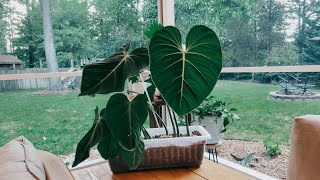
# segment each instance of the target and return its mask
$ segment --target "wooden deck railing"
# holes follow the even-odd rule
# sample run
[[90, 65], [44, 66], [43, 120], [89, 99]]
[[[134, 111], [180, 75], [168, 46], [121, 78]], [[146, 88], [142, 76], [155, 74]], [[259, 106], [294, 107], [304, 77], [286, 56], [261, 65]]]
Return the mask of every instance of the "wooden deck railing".
[[[320, 72], [320, 65], [307, 65], [303, 66], [276, 66], [254, 67], [226, 67], [222, 69], [222, 73], [256, 73], [277, 72]], [[17, 74], [4, 74], [0, 75], [0, 80], [13, 80], [26, 79], [43, 78], [64, 77], [69, 77], [82, 76], [82, 72], [80, 71], [76, 71], [78, 72], [67, 72], [45, 73], [39, 73]]]

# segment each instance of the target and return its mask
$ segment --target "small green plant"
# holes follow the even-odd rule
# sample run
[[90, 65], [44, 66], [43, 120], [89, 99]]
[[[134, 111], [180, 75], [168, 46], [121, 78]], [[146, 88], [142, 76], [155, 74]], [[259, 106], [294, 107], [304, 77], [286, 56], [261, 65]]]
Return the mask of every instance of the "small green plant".
[[266, 149], [266, 153], [269, 157], [273, 158], [281, 154], [281, 150], [279, 144], [275, 142], [271, 139], [268, 138], [263, 141], [264, 145], [264, 146]]
[[223, 121], [224, 127], [221, 132], [222, 133], [226, 131], [226, 126], [230, 124], [228, 123], [239, 120], [241, 119], [234, 113], [237, 112], [237, 109], [229, 107], [230, 103], [222, 101], [216, 100], [215, 100], [214, 96], [210, 96], [206, 98], [201, 105], [194, 110], [193, 109], [193, 114], [199, 116], [199, 121], [203, 120], [205, 116], [211, 116], [218, 117], [217, 120], [221, 117], [223, 116], [224, 117]]

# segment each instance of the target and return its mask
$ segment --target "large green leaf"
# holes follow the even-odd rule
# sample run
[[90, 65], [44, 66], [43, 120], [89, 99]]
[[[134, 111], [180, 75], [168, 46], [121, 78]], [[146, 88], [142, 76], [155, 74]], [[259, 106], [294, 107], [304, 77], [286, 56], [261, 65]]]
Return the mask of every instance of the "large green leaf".
[[113, 137], [121, 147], [127, 150], [132, 150], [136, 147], [141, 134], [141, 129], [147, 117], [148, 113], [148, 107], [146, 95], [142, 94], [137, 95], [134, 100], [130, 102], [127, 97], [123, 93], [118, 93], [111, 96], [107, 104], [106, 110], [107, 124]]
[[200, 25], [192, 28], [188, 34], [186, 40], [186, 47], [184, 50], [182, 45], [181, 34], [177, 28], [170, 26], [164, 28], [156, 32], [151, 40], [149, 48], [150, 62], [150, 69], [153, 81], [168, 105], [179, 115], [183, 115], [188, 113], [200, 105], [201, 102], [210, 94], [214, 87], [219, 76], [222, 66], [222, 57], [221, 48], [219, 40], [214, 32], [206, 26]]
[[119, 154], [120, 147], [116, 141], [115, 141], [111, 135], [112, 134], [109, 134], [101, 140], [98, 145], [98, 150], [100, 154], [104, 159], [109, 160], [116, 158], [120, 153]]
[[81, 87], [81, 92], [78, 96], [88, 95], [103, 94], [107, 94], [113, 92], [118, 92], [124, 90], [124, 86], [126, 79], [132, 76], [137, 74], [142, 69], [149, 65], [149, 61], [148, 50], [145, 48], [140, 48], [136, 49], [129, 53], [130, 43], [121, 48], [114, 54], [105, 60], [100, 62], [87, 65], [84, 67], [83, 72]]
[[[74, 162], [72, 166], [76, 166], [83, 161], [89, 157], [90, 152], [90, 148], [97, 144], [102, 138], [108, 135], [107, 128], [108, 128], [103, 118], [104, 117], [99, 115], [98, 109], [96, 106], [95, 113], [95, 120], [92, 127], [80, 141], [77, 146], [75, 158]], [[103, 112], [104, 112], [104, 110], [100, 111]]]
[[130, 170], [131, 169], [136, 169], [139, 165], [141, 161], [143, 154], [145, 145], [144, 147], [144, 145], [143, 141], [139, 140], [138, 141], [137, 145], [135, 149], [129, 151], [124, 149], [121, 149], [120, 152], [121, 156], [123, 159], [127, 164]]

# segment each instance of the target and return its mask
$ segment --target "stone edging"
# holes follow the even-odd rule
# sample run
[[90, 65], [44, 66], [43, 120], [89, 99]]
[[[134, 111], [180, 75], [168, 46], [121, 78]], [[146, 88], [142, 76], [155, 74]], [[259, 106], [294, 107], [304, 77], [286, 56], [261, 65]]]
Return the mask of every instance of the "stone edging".
[[290, 95], [278, 94], [277, 91], [273, 91], [269, 93], [269, 98], [273, 100], [289, 100], [293, 101], [298, 100], [302, 101], [305, 100], [320, 100], [320, 93], [319, 93], [312, 95]]

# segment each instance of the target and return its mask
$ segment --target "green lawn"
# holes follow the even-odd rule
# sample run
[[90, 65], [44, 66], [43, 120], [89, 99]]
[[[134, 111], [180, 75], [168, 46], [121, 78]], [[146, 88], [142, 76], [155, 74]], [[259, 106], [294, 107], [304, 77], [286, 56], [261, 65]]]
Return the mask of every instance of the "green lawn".
[[[37, 148], [49, 151], [58, 154], [75, 152], [76, 144], [90, 127], [93, 121], [94, 116], [93, 111], [97, 104], [100, 108], [104, 107], [107, 101], [106, 96], [98, 95], [94, 98], [90, 97], [77, 97], [78, 93], [73, 93], [49, 95], [30, 95], [31, 91], [16, 91], [12, 92], [0, 92], [0, 146], [19, 135], [23, 135], [35, 144]], [[253, 140], [262, 140], [268, 136], [279, 142], [288, 146], [292, 122], [295, 116], [306, 114], [319, 114], [320, 105], [320, 101], [308, 102], [277, 102], [267, 100], [268, 92], [279, 88], [277, 86], [246, 83], [242, 82], [220, 81], [219, 82], [212, 94], [218, 99], [230, 102], [232, 106], [238, 109], [241, 121], [228, 126], [228, 130], [226, 133], [226, 138], [244, 139]]]
[[263, 139], [269, 137], [278, 142], [285, 145], [289, 145], [292, 125], [294, 117], [309, 114], [320, 114], [320, 101], [276, 101], [268, 100], [268, 93], [271, 91], [278, 90], [280, 86], [272, 85], [267, 85], [242, 82], [220, 81], [212, 93], [216, 98], [227, 101], [231, 103], [230, 107], [235, 107], [238, 111], [237, 113], [241, 119], [238, 123], [231, 124], [226, 133], [226, 138], [237, 139], [242, 139], [263, 141]]

